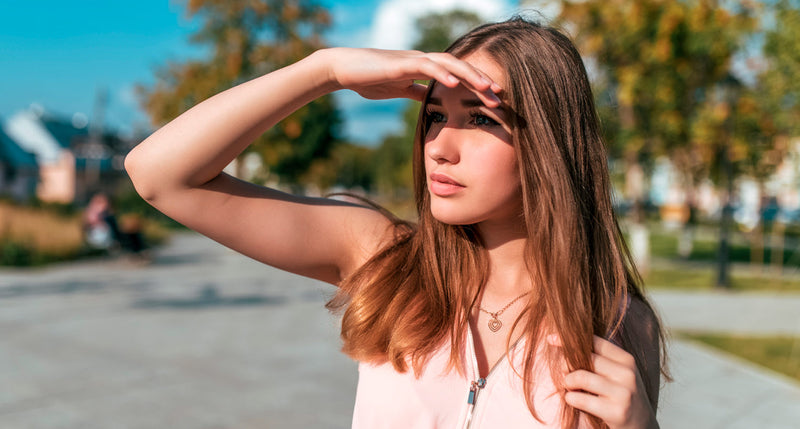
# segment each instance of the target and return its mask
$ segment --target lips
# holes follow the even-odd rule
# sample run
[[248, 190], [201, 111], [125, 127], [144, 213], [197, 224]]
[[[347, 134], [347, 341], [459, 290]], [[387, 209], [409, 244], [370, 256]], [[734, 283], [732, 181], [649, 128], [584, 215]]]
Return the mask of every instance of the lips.
[[457, 193], [466, 187], [449, 176], [439, 173], [431, 173], [429, 179], [429, 184], [430, 192], [438, 196], [449, 196]]

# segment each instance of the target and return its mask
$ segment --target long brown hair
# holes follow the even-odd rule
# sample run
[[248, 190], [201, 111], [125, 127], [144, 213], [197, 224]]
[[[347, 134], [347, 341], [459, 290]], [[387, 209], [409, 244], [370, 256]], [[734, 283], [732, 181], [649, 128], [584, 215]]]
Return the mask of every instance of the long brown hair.
[[[563, 345], [559, 356], [550, 348], [548, 363], [556, 385], [563, 385], [558, 367], [563, 358], [570, 369], [592, 368], [593, 335], [616, 339], [637, 358], [640, 373], [645, 375], [644, 346], [627, 335], [621, 335], [628, 300], [640, 300], [651, 315], [662, 352], [664, 339], [656, 318], [641, 291], [641, 281], [625, 245], [611, 203], [607, 157], [584, 64], [570, 40], [556, 30], [516, 17], [508, 21], [480, 26], [454, 42], [447, 51], [460, 58], [479, 51], [491, 57], [506, 73], [506, 103], [514, 113], [510, 122], [520, 175], [527, 242], [524, 256], [534, 289], [514, 326], [522, 323], [527, 340], [522, 374], [528, 407], [536, 417], [533, 401], [535, 359], [544, 334], [557, 332]], [[416, 134], [414, 152], [415, 199], [419, 217], [417, 226], [396, 220], [396, 238], [339, 286], [340, 290], [327, 306], [332, 309], [346, 307], [342, 321], [343, 350], [357, 361], [391, 362], [397, 371], [406, 371], [408, 362], [419, 375], [430, 355], [448, 339], [451, 345], [450, 363], [456, 368], [462, 368], [460, 353], [469, 319], [486, 281], [488, 258], [475, 225], [450, 225], [437, 221], [431, 214], [423, 155], [426, 128], [423, 104]], [[564, 428], [577, 426], [579, 412], [566, 405], [562, 418]], [[604, 426], [599, 419], [589, 416], [594, 427]], [[657, 392], [659, 386], [647, 386], [647, 392]]]

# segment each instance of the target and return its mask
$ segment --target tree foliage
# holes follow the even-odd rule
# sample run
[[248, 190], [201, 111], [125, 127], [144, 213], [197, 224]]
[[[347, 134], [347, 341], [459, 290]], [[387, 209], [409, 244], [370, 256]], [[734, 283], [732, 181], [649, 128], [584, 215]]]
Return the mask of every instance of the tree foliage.
[[[719, 162], [721, 149], [730, 143], [730, 137], [745, 129], [744, 124], [760, 126], [759, 121], [749, 117], [737, 128], [728, 116], [734, 112], [758, 114], [752, 107], [752, 100], [740, 91], [734, 107], [725, 94], [740, 86], [731, 73], [731, 61], [756, 29], [758, 6], [751, 2], [725, 3], [714, 0], [608, 0], [600, 1], [565, 2], [560, 18], [565, 25], [574, 28], [581, 52], [592, 59], [598, 106], [612, 152], [616, 156], [645, 163], [655, 155], [668, 155], [693, 183], [708, 176]], [[760, 156], [747, 151], [757, 148], [746, 143], [733, 150], [741, 160]]]
[[473, 12], [457, 9], [442, 13], [433, 13], [422, 16], [416, 22], [416, 26], [420, 36], [413, 45], [413, 49], [420, 50], [426, 52], [442, 52], [453, 42], [459, 37], [474, 28], [483, 23], [480, 17]]
[[315, 160], [302, 179], [303, 183], [312, 183], [323, 191], [336, 187], [348, 189], [359, 189], [369, 194], [374, 188], [374, 164], [375, 151], [371, 148], [345, 142], [338, 145], [332, 150], [329, 157]]
[[767, 32], [764, 52], [768, 65], [759, 79], [761, 98], [764, 108], [772, 113], [776, 130], [780, 134], [795, 136], [800, 136], [800, 78], [800, 21], [800, 2], [790, 2], [785, 0], [778, 3], [774, 11], [775, 15], [774, 27]]
[[[156, 83], [151, 87], [140, 86], [139, 90], [143, 105], [154, 125], [160, 126], [207, 98], [230, 87], [298, 61], [323, 46], [322, 33], [330, 26], [330, 16], [326, 10], [311, 0], [187, 0], [186, 9], [188, 17], [201, 22], [200, 28], [191, 37], [191, 42], [207, 48], [208, 56], [201, 59], [168, 63], [156, 72]], [[294, 184], [304, 176], [315, 157], [326, 157], [337, 141], [341, 118], [331, 96], [325, 96], [297, 111], [259, 138], [247, 149], [261, 155], [270, 177]]]

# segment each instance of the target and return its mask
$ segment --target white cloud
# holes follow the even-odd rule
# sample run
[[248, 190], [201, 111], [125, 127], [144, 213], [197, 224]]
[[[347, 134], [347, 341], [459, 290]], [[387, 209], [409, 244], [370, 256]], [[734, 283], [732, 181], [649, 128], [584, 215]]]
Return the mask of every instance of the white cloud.
[[414, 43], [416, 36], [414, 27], [416, 19], [430, 13], [440, 13], [455, 9], [460, 9], [474, 12], [487, 21], [494, 21], [506, 18], [512, 13], [510, 2], [505, 0], [386, 0], [379, 5], [376, 11], [371, 30], [370, 47], [386, 49], [409, 49]]

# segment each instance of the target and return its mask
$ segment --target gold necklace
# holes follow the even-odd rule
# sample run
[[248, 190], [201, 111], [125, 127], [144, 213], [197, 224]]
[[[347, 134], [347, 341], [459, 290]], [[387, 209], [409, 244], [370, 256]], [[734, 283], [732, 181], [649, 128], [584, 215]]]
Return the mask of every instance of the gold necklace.
[[513, 304], [526, 295], [530, 293], [529, 291], [522, 294], [515, 298], [500, 310], [495, 312], [490, 312], [486, 310], [479, 305], [479, 310], [489, 315], [491, 318], [488, 323], [489, 329], [493, 332], [499, 331], [502, 327], [502, 323], [498, 317]]

